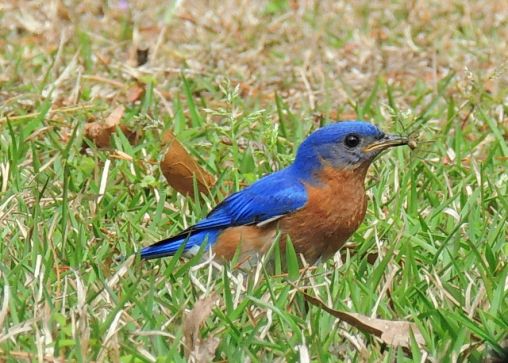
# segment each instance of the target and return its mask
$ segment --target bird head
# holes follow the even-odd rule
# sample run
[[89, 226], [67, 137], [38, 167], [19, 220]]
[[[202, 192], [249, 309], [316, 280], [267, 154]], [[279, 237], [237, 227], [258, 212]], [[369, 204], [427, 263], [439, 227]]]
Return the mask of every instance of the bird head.
[[368, 166], [382, 151], [394, 146], [405, 145], [409, 142], [407, 138], [401, 136], [385, 134], [377, 127], [369, 123], [362, 121], [343, 121], [327, 125], [317, 130], [307, 137], [298, 149], [294, 165], [299, 171], [304, 173], [313, 171], [318, 169], [324, 165], [329, 165], [335, 168], [353, 169], [363, 166]]

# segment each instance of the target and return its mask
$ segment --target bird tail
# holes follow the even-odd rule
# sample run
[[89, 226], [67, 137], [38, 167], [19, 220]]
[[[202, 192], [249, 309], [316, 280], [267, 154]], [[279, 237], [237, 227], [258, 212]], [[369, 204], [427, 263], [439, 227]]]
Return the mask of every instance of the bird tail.
[[174, 255], [183, 244], [185, 245], [184, 252], [188, 252], [192, 249], [199, 248], [205, 240], [208, 249], [215, 242], [220, 230], [205, 230], [189, 233], [185, 233], [162, 240], [142, 249], [140, 254], [142, 259], [146, 260], [170, 256]]

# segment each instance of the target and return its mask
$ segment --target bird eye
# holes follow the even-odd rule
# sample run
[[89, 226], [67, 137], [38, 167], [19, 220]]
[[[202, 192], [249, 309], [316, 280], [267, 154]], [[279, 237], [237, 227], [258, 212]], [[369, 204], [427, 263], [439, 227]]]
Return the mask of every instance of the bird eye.
[[353, 148], [359, 145], [360, 141], [360, 137], [354, 134], [349, 134], [351, 135], [347, 135], [344, 141], [344, 142], [347, 147]]

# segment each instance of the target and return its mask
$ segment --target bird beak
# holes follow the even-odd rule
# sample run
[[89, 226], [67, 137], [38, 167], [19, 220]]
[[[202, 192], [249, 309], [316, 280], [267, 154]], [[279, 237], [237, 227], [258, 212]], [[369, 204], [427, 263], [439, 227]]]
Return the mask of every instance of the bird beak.
[[390, 147], [396, 146], [407, 145], [409, 144], [409, 139], [405, 137], [398, 135], [386, 135], [381, 139], [376, 141], [367, 146], [362, 150], [366, 153], [376, 151], [381, 151]]

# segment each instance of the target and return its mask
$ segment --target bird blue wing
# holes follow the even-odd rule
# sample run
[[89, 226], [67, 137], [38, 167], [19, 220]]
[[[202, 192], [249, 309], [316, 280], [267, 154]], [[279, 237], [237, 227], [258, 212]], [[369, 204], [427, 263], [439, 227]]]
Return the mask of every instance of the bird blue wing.
[[215, 242], [221, 230], [229, 227], [262, 223], [293, 212], [304, 206], [307, 200], [307, 195], [304, 184], [288, 169], [284, 169], [278, 172], [265, 176], [250, 186], [228, 197], [214, 208], [203, 220], [179, 234], [145, 248], [141, 252], [141, 256], [146, 259], [167, 256], [175, 253], [182, 243], [186, 243], [185, 251], [200, 245], [206, 239], [209, 246]]
[[206, 218], [196, 224], [192, 229], [196, 230], [212, 228], [255, 224], [296, 211], [306, 203], [307, 199], [307, 194], [302, 182], [281, 171], [280, 172], [268, 175], [250, 186], [238, 192], [231, 195], [213, 209]]

